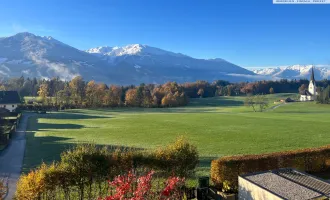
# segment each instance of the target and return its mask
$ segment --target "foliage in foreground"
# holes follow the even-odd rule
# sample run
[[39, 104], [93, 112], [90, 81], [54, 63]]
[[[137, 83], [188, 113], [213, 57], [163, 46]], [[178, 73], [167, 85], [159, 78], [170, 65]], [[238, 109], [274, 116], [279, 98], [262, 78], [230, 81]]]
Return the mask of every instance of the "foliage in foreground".
[[183, 199], [184, 195], [181, 191], [181, 189], [184, 185], [184, 178], [174, 177], [169, 177], [165, 183], [162, 189], [157, 188], [155, 189], [152, 188], [152, 182], [154, 171], [149, 171], [146, 175], [142, 176], [138, 176], [130, 170], [129, 173], [125, 175], [121, 176], [117, 176], [114, 180], [109, 182], [110, 188], [114, 190], [114, 194], [111, 195], [104, 198], [99, 198], [99, 200], [152, 200], [156, 199], [163, 200], [176, 200]]
[[127, 149], [120, 149], [112, 150], [105, 148], [98, 148], [94, 145], [79, 145], [73, 149], [62, 153], [60, 162], [54, 163], [50, 165], [42, 164], [39, 168], [34, 170], [27, 174], [21, 176], [17, 184], [16, 199], [25, 199], [29, 200], [40, 199], [92, 199], [109, 195], [109, 185], [106, 184], [107, 180], [113, 180], [116, 176], [124, 174], [131, 170], [154, 170], [163, 177], [175, 176], [186, 177], [193, 173], [198, 163], [198, 153], [195, 147], [180, 137], [175, 143], [163, 148], [151, 152], [139, 151], [135, 151]]

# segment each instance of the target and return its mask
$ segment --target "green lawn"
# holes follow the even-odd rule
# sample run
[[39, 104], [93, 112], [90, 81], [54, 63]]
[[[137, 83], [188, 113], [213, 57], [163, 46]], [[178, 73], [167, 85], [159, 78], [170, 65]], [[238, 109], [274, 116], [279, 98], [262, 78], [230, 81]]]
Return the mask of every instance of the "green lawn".
[[[254, 113], [251, 108], [244, 107], [244, 97], [217, 97], [219, 98], [193, 99], [187, 107], [176, 108], [138, 109], [134, 108], [118, 109], [88, 110], [74, 110], [31, 117], [28, 124], [27, 143], [23, 171], [26, 171], [40, 164], [42, 160], [48, 162], [59, 158], [60, 153], [74, 142], [93, 142], [100, 145], [127, 146], [142, 149], [154, 148], [174, 141], [176, 137], [183, 135], [198, 147], [201, 158], [201, 166], [200, 171], [204, 174], [208, 172], [210, 160], [223, 155], [252, 154], [310, 147], [314, 147], [329, 144], [330, 140], [329, 134], [330, 106], [326, 105], [319, 105], [312, 102], [306, 103], [291, 103], [263, 113]], [[296, 95], [294, 94], [268, 95], [272, 107], [275, 100]]]

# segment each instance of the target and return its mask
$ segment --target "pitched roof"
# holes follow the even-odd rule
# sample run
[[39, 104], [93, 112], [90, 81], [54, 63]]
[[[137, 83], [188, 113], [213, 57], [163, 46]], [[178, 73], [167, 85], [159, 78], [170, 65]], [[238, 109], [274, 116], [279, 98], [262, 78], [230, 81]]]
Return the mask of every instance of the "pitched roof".
[[299, 94], [309, 96], [313, 96], [307, 89], [303, 91]]
[[17, 91], [0, 91], [0, 104], [17, 104], [21, 103], [20, 97]]

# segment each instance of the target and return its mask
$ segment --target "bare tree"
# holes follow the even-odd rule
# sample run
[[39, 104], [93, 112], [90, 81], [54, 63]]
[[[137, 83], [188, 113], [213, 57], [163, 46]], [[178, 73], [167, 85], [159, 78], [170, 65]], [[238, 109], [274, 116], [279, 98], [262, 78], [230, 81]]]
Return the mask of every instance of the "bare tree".
[[255, 112], [260, 111], [258, 112], [262, 112], [269, 106], [268, 101], [265, 95], [248, 95], [245, 100], [245, 106], [252, 107], [253, 111]]

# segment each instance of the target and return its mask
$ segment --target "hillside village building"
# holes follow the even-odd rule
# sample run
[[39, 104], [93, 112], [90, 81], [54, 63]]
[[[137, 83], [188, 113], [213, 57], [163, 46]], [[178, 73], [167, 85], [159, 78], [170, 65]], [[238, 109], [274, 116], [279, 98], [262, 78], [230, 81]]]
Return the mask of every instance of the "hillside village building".
[[311, 76], [309, 84], [308, 89], [304, 90], [300, 97], [300, 101], [312, 101], [316, 100], [317, 93], [316, 90], [317, 89], [314, 75], [314, 71], [312, 67], [312, 69]]
[[17, 91], [0, 91], [0, 108], [6, 109], [7, 110], [11, 112], [15, 111], [15, 110], [21, 103], [20, 97]]

